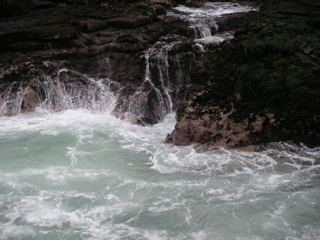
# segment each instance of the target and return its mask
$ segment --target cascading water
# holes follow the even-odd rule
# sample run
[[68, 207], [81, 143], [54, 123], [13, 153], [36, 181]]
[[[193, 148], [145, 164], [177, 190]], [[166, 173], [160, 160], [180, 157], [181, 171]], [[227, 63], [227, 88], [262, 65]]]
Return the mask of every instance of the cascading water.
[[[170, 56], [176, 54], [170, 52], [174, 48], [179, 48], [179, 45], [183, 45], [182, 41], [176, 36], [171, 36], [172, 39], [162, 38], [152, 47], [145, 52], [146, 71], [144, 81], [132, 96], [124, 102], [119, 102], [114, 93], [110, 92], [110, 85], [119, 85], [115, 88], [119, 90], [121, 86], [107, 77], [102, 79], [95, 79], [73, 70], [62, 68], [57, 70], [57, 76], [45, 75], [44, 73], [42, 77], [37, 77], [29, 82], [14, 82], [3, 91], [0, 97], [0, 116], [9, 116], [32, 110], [39, 106], [54, 111], [59, 111], [65, 109], [73, 109], [80, 108], [89, 109], [93, 111], [112, 111], [117, 104], [119, 110], [117, 115], [132, 122], [146, 124], [153, 124], [163, 120], [164, 116], [172, 111], [174, 107], [173, 100], [175, 93], [178, 89], [189, 81], [189, 72], [191, 67], [195, 62], [195, 53], [191, 51], [187, 52], [179, 56]], [[203, 8], [190, 8], [182, 6], [174, 8], [180, 13], [169, 13], [169, 14], [188, 20], [191, 26], [195, 31], [195, 35], [196, 41], [200, 43], [217, 42], [223, 41], [233, 36], [228, 32], [212, 35], [212, 29], [217, 29], [215, 18], [224, 14], [235, 12], [243, 12], [253, 10], [252, 8], [229, 3], [206, 3]], [[29, 94], [34, 94], [34, 99], [32, 103], [26, 103], [25, 97]], [[106, 64], [110, 67], [109, 75], [111, 75], [110, 59], [106, 57]], [[169, 69], [174, 69], [173, 72]]]
[[[0, 116], [10, 116], [33, 110], [38, 107], [52, 111], [59, 111], [69, 109], [87, 109], [93, 112], [112, 112], [116, 106], [119, 105], [121, 118], [137, 123], [137, 119], [141, 120], [140, 124], [153, 124], [163, 120], [164, 116], [173, 111], [173, 102], [172, 98], [176, 90], [189, 81], [189, 71], [192, 65], [195, 61], [195, 57], [192, 51], [183, 52], [177, 57], [169, 55], [173, 47], [178, 48], [183, 45], [178, 36], [171, 36], [172, 39], [163, 38], [152, 47], [145, 52], [145, 75], [144, 80], [132, 95], [128, 97], [127, 101], [121, 102], [118, 97], [121, 93], [123, 86], [107, 77], [98, 79], [67, 68], [55, 68], [54, 73], [48, 74], [43, 73], [29, 81], [14, 82], [6, 87], [0, 96]], [[108, 75], [112, 75], [111, 66], [110, 62], [107, 57], [106, 63], [110, 69]], [[168, 62], [171, 57], [171, 61], [172, 67]], [[185, 58], [181, 61], [179, 58]]]
[[[145, 60], [145, 75], [144, 80], [141, 85], [133, 95], [129, 97], [129, 100], [121, 104], [122, 111], [127, 113], [124, 118], [136, 123], [135, 119], [139, 119], [143, 123], [156, 123], [162, 121], [166, 115], [174, 110], [173, 100], [172, 99], [175, 93], [178, 89], [189, 81], [189, 72], [191, 67], [195, 61], [195, 54], [191, 51], [183, 52], [179, 52], [180, 56], [174, 56], [175, 53], [171, 53], [174, 48], [179, 49], [185, 44], [180, 40], [178, 36], [172, 36], [168, 39], [164, 37], [162, 38], [150, 48], [146, 51], [144, 56]], [[184, 58], [182, 63], [179, 58], [179, 57]], [[171, 58], [171, 64], [169, 62]]]
[[[155, 119], [162, 120], [164, 116], [172, 110], [172, 103], [171, 98], [168, 92], [168, 88], [164, 84], [162, 74], [162, 64], [158, 61], [158, 65], [160, 76], [161, 85], [158, 88], [152, 81], [149, 63], [150, 54], [152, 54], [155, 48], [151, 48], [145, 52], [145, 58], [146, 64], [145, 77], [144, 81], [139, 89], [134, 94], [129, 104], [128, 111], [130, 115], [126, 117], [130, 118], [139, 117], [149, 110], [146, 108], [148, 107], [149, 95], [144, 90], [147, 85], [147, 91], [155, 91], [155, 98], [157, 109]], [[165, 70], [166, 72], [169, 65], [165, 64]], [[158, 60], [162, 57], [158, 55]]]
[[157, 59], [157, 65], [159, 77], [160, 86], [164, 94], [165, 98], [165, 102], [163, 102], [164, 107], [166, 105], [164, 114], [171, 112], [172, 112], [173, 108], [173, 105], [172, 100], [170, 94], [170, 85], [169, 68], [168, 57], [169, 59], [168, 51], [175, 45], [181, 43], [179, 42], [173, 42], [168, 44], [166, 43], [156, 43], [161, 46], [158, 48], [150, 48], [146, 54], [146, 60], [147, 58], [146, 65], [147, 63], [146, 72], [146, 80], [152, 81], [150, 69], [149, 62], [150, 55]]
[[[54, 240], [58, 239], [127, 240], [171, 240], [192, 239], [196, 240], [231, 239], [297, 239], [312, 240], [320, 238], [320, 149], [286, 143], [274, 143], [272, 149], [259, 153], [220, 149], [205, 152], [197, 151], [194, 146], [182, 147], [163, 144], [166, 135], [174, 129], [175, 121], [173, 113], [166, 115], [161, 123], [143, 127], [119, 120], [103, 109], [112, 109], [117, 96], [109, 90], [114, 83], [109, 79], [94, 79], [74, 71], [61, 69], [54, 78], [33, 79], [32, 84], [12, 83], [1, 96], [6, 100], [2, 107], [3, 112], [20, 111], [25, 94], [34, 94], [35, 104], [43, 103], [43, 107], [31, 112], [10, 117], [2, 116], [0, 122], [0, 239], [39, 239]], [[146, 74], [141, 91], [155, 88], [159, 90], [166, 109], [170, 110], [169, 98], [163, 93], [163, 88], [168, 87], [167, 75], [172, 82], [172, 73], [166, 67], [166, 44], [155, 46], [146, 52]], [[180, 84], [189, 77], [178, 70], [177, 75], [181, 77], [175, 84]], [[44, 111], [45, 106], [62, 111], [52, 112]], [[162, 62], [161, 70], [152, 63]], [[152, 78], [153, 75], [160, 75], [160, 70], [163, 78]], [[81, 90], [75, 89], [78, 85], [87, 86]], [[70, 109], [62, 110], [62, 103]]]
[[232, 13], [253, 11], [257, 10], [254, 8], [249, 6], [226, 2], [206, 2], [203, 7], [199, 8], [192, 8], [184, 6], [180, 6], [173, 8], [177, 11], [169, 12], [169, 15], [175, 16], [180, 18], [185, 19], [190, 22], [190, 26], [194, 31], [194, 35], [195, 41], [201, 44], [204, 44], [216, 42], [221, 42], [233, 38], [233, 32], [229, 32], [217, 33], [218, 29], [217, 19], [223, 15]]

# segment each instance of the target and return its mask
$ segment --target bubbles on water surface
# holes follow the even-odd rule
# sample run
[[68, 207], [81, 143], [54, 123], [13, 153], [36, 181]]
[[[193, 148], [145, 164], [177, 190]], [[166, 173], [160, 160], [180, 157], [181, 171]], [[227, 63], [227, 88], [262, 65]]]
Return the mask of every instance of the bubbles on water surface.
[[[0, 187], [0, 213], [1, 217], [0, 238], [5, 239], [107, 239], [138, 239], [211, 239], [250, 238], [265, 239], [269, 237], [277, 239], [286, 237], [312, 239], [319, 234], [319, 173], [318, 154], [319, 150], [285, 143], [276, 143], [277, 147], [263, 152], [244, 152], [222, 149], [199, 153], [193, 146], [185, 147], [174, 146], [162, 143], [166, 135], [172, 131], [175, 123], [174, 114], [168, 115], [163, 122], [153, 126], [142, 127], [125, 122], [106, 114], [95, 114], [82, 110], [70, 110], [57, 113], [36, 113], [0, 119], [3, 152], [7, 152], [10, 146], [14, 146], [15, 154], [7, 155], [8, 159], [1, 158]], [[11, 163], [16, 161], [19, 166], [8, 164], [9, 158]]]

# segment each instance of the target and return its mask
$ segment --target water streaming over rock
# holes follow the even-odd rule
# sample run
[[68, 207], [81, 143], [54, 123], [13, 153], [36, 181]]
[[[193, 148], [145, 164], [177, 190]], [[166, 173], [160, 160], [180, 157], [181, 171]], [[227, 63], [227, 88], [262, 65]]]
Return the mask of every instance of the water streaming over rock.
[[144, 57], [145, 61], [144, 78], [140, 85], [137, 86], [133, 94], [125, 94], [125, 87], [118, 82], [111, 79], [112, 67], [109, 61], [105, 61], [110, 70], [108, 76], [102, 78], [92, 77], [74, 70], [66, 68], [61, 64], [55, 68], [51, 74], [43, 72], [28, 81], [16, 81], [7, 85], [0, 95], [1, 100], [0, 105], [0, 116], [10, 116], [34, 110], [39, 107], [55, 112], [68, 109], [85, 109], [95, 112], [113, 112], [117, 105], [120, 118], [128, 120], [135, 123], [146, 124], [153, 124], [163, 120], [164, 116], [173, 111], [174, 106], [173, 99], [177, 90], [189, 81], [189, 72], [191, 67], [196, 61], [194, 50], [188, 50], [193, 47], [191, 41], [184, 42], [179, 36], [172, 36], [169, 38], [163, 37], [153, 46], [144, 52]]
[[125, 113], [123, 118], [135, 123], [137, 122], [141, 124], [153, 124], [162, 121], [166, 114], [171, 113], [174, 109], [174, 100], [176, 93], [181, 87], [189, 82], [189, 73], [192, 66], [196, 61], [196, 53], [201, 51], [190, 41], [175, 35], [167, 37], [163, 37], [150, 48], [146, 50], [144, 55], [145, 63], [145, 73], [143, 82], [141, 84], [133, 94], [127, 97], [126, 101], [120, 102], [121, 112]]
[[[174, 110], [175, 96], [180, 87], [188, 83], [190, 70], [202, 48], [200, 45], [196, 45], [186, 38], [176, 35], [163, 36], [152, 46], [144, 52], [145, 66], [145, 77], [132, 94], [126, 94], [125, 86], [110, 78], [112, 74], [112, 67], [108, 55], [105, 63], [108, 70], [105, 77], [99, 78], [87, 75], [78, 70], [66, 68], [62, 62], [52, 63], [43, 63], [47, 67], [52, 64], [54, 69], [50, 74], [45, 71], [39, 72], [31, 79], [24, 79], [20, 81], [14, 81], [6, 86], [2, 91], [0, 97], [0, 116], [10, 116], [29, 111], [34, 111], [36, 107], [42, 107], [54, 111], [81, 108], [97, 111], [110, 111], [114, 110], [114, 114], [121, 118], [126, 119], [134, 123], [147, 124], [153, 124], [163, 120], [164, 116]], [[179, 13], [168, 13], [171, 15], [188, 20], [195, 33], [195, 40], [200, 43], [219, 42], [232, 37], [232, 33], [226, 32], [213, 35], [217, 28], [216, 17], [228, 13], [254, 10], [249, 7], [228, 3], [207, 3], [201, 8], [191, 8], [180, 6], [175, 8]]]
[[[168, 55], [168, 50], [178, 42], [174, 42], [169, 44], [158, 42], [155, 46], [147, 50], [144, 57], [145, 57], [146, 66], [145, 71], [145, 77], [143, 82], [140, 87], [134, 94], [131, 101], [129, 102], [127, 118], [138, 118], [143, 115], [147, 112], [153, 111], [154, 118], [158, 121], [163, 120], [164, 116], [169, 113], [173, 111], [173, 106], [172, 99], [170, 93], [170, 87]], [[157, 68], [158, 72], [157, 83], [152, 77], [150, 69], [150, 65], [154, 63], [150, 63], [150, 56], [156, 60], [154, 67]], [[155, 101], [156, 103], [151, 104], [150, 101]]]
[[[177, 47], [182, 47], [184, 42], [162, 40], [145, 52], [146, 72], [141, 86], [131, 97], [131, 102], [125, 110], [136, 111], [150, 100], [143, 94], [153, 91], [154, 99], [163, 110], [158, 112], [162, 122], [155, 125], [142, 127], [114, 117], [111, 113], [117, 103], [122, 86], [108, 78], [97, 79], [66, 68], [57, 69], [55, 77], [34, 78], [28, 84], [13, 82], [1, 96], [5, 101], [1, 109], [3, 116], [21, 112], [21, 105], [27, 107], [25, 95], [35, 94], [34, 106], [43, 106], [32, 112], [11, 117], [2, 116], [0, 121], [0, 239], [95, 239], [133, 240], [158, 239], [193, 239], [197, 240], [230, 239], [318, 239], [320, 235], [320, 149], [286, 143], [274, 143], [273, 148], [264, 152], [243, 152], [221, 149], [204, 152], [195, 146], [181, 147], [163, 144], [164, 137], [174, 129], [175, 122], [174, 113], [165, 114], [173, 110], [171, 102], [174, 96], [171, 85], [181, 86], [189, 80], [184, 68], [190, 67], [190, 62], [182, 64], [185, 58], [172, 58]], [[181, 71], [172, 71], [171, 66], [180, 66]], [[46, 109], [61, 110], [55, 113]], [[78, 88], [81, 84], [86, 88]], [[183, 53], [190, 56], [190, 52]]]
[[233, 32], [218, 32], [219, 28], [217, 23], [217, 19], [223, 15], [233, 13], [255, 11], [256, 9], [250, 6], [235, 4], [237, 3], [221, 2], [206, 2], [203, 7], [199, 8], [192, 8], [184, 6], [179, 6], [174, 8], [176, 11], [169, 13], [170, 15], [185, 19], [190, 22], [190, 26], [194, 31], [194, 35], [195, 41], [204, 44], [216, 42], [221, 42], [233, 38]]

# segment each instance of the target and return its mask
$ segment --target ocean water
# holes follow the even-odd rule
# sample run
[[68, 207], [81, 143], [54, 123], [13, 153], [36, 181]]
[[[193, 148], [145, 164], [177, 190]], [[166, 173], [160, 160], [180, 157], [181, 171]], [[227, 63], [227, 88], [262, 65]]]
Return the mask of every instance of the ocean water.
[[205, 152], [197, 151], [195, 147], [180, 147], [162, 143], [166, 135], [172, 131], [175, 121], [173, 113], [166, 116], [163, 122], [153, 126], [141, 127], [118, 119], [108, 114], [93, 113], [81, 109], [50, 113], [42, 110], [32, 113], [0, 118], [0, 239], [95, 239], [153, 239], [320, 239], [320, 148], [309, 148], [286, 143], [275, 143], [272, 150], [261, 152], [245, 152], [221, 149]]
[[[108, 90], [112, 79], [95, 79], [82, 75], [90, 83], [85, 90], [72, 83], [67, 89], [55, 78], [43, 82], [47, 99], [36, 112], [9, 117], [5, 116], [6, 105], [1, 106], [0, 110], [4, 112], [0, 118], [0, 240], [7, 240], [82, 240], [195, 240], [266, 239], [307, 240], [320, 239], [320, 149], [286, 143], [273, 143], [271, 149], [263, 152], [245, 152], [233, 150], [219, 149], [205, 152], [195, 146], [180, 147], [162, 143], [166, 137], [175, 127], [175, 113], [167, 114], [161, 123], [151, 126], [138, 126], [110, 115], [118, 97]], [[254, 9], [230, 3], [207, 3], [202, 9], [179, 7], [177, 16], [187, 19], [195, 30], [196, 41], [203, 46], [211, 42], [219, 42], [233, 37], [231, 33], [212, 34], [212, 28], [216, 28], [215, 17], [232, 12], [250, 11]], [[23, 97], [23, 90], [14, 101], [8, 97], [8, 104], [16, 107], [18, 114]], [[49, 112], [45, 109], [63, 110], [59, 112]], [[68, 70], [62, 69], [58, 73], [63, 74]], [[137, 103], [137, 109], [144, 109]], [[156, 50], [152, 48], [147, 54]]]

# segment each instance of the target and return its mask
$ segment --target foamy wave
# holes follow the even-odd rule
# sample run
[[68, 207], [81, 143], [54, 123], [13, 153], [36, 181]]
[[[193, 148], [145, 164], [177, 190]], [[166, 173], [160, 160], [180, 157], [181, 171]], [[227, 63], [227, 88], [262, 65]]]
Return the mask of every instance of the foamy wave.
[[314, 239], [319, 235], [319, 150], [286, 143], [277, 143], [273, 150], [262, 152], [240, 152], [232, 150], [220, 149], [200, 153], [194, 146], [180, 147], [162, 143], [166, 135], [172, 131], [175, 123], [174, 114], [168, 115], [164, 122], [153, 126], [141, 127], [117, 119], [107, 114], [95, 114], [82, 110], [70, 110], [57, 113], [35, 113], [1, 119], [0, 125], [9, 127], [1, 129], [2, 139], [0, 182], [0, 239], [107, 239], [196, 239], [264, 239], [271, 236], [275, 238]]

